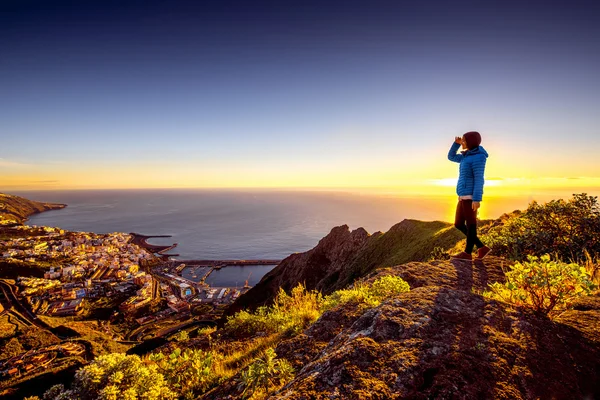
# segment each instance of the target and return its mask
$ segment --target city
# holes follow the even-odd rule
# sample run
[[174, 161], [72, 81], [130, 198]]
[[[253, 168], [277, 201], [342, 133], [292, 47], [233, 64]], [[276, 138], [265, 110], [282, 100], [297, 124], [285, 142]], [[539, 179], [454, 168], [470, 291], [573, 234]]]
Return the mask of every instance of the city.
[[30, 348], [18, 345], [12, 346], [9, 339], [0, 364], [3, 387], [13, 386], [51, 370], [58, 371], [86, 363], [104, 351], [105, 343], [111, 341], [123, 351], [144, 352], [180, 337], [193, 337], [195, 330], [213, 326], [229, 304], [250, 288], [247, 279], [241, 287], [215, 287], [204, 282], [212, 272], [236, 264], [244, 265], [278, 263], [280, 260], [173, 260], [163, 252], [177, 246], [157, 246], [146, 243], [147, 236], [121, 233], [100, 234], [84, 232], [71, 232], [59, 228], [30, 226], [17, 224], [3, 224], [0, 245], [0, 260], [5, 271], [15, 270], [13, 278], [0, 279], [0, 323], [7, 327], [4, 339], [19, 332], [43, 338]]

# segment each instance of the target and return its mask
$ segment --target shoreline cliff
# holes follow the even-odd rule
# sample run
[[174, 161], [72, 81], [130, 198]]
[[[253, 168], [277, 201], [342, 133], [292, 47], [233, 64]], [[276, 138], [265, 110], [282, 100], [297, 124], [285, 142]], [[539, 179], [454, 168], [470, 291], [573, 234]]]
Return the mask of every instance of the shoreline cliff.
[[68, 206], [65, 204], [41, 202], [31, 200], [18, 196], [0, 193], [0, 226], [11, 226], [24, 224], [30, 216], [46, 211], [63, 209]]

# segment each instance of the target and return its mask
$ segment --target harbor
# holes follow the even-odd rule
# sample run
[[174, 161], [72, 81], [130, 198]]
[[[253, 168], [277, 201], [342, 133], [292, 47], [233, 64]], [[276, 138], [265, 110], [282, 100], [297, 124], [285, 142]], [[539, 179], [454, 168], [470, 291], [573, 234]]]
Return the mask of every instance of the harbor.
[[161, 257], [161, 261], [148, 270], [152, 277], [152, 299], [165, 298], [171, 309], [176, 310], [190, 309], [191, 305], [198, 302], [216, 305], [230, 303], [261, 280], [263, 276], [277, 266], [282, 261], [277, 259], [215, 259], [181, 260], [174, 259], [172, 255], [166, 255], [165, 252], [176, 247], [177, 243], [170, 245], [152, 245], [146, 241], [151, 238], [167, 238], [172, 236], [166, 235], [143, 235], [136, 233], [132, 233], [131, 242]]

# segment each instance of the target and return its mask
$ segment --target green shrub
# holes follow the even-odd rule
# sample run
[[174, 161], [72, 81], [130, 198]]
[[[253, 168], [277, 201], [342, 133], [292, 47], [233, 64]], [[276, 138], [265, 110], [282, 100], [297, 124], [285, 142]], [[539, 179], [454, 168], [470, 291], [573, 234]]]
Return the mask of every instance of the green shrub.
[[74, 381], [70, 390], [66, 390], [62, 385], [57, 385], [49, 389], [44, 396], [44, 399], [61, 400], [84, 400], [91, 399], [114, 400], [133, 400], [137, 399], [156, 400], [163, 400], [176, 399], [177, 395], [169, 388], [163, 375], [159, 372], [156, 364], [146, 363], [139, 357], [135, 355], [126, 355], [122, 353], [115, 353], [99, 356], [86, 366], [76, 372]]
[[197, 334], [199, 337], [202, 336], [208, 336], [216, 331], [218, 329], [214, 326], [209, 326], [205, 327], [202, 327], [197, 329]]
[[316, 291], [307, 291], [304, 285], [301, 284], [292, 289], [291, 295], [286, 294], [281, 288], [272, 306], [261, 306], [254, 312], [241, 311], [232, 316], [228, 317], [226, 328], [241, 334], [254, 334], [258, 332], [275, 333], [291, 330], [297, 332], [303, 329], [316, 320], [320, 315], [319, 309], [322, 302], [322, 297], [320, 293]]
[[265, 351], [263, 358], [257, 358], [246, 370], [242, 372], [238, 387], [241, 391], [243, 388], [242, 398], [246, 398], [253, 395], [257, 389], [262, 389], [267, 396], [271, 390], [280, 387], [294, 377], [294, 370], [287, 360], [281, 359], [276, 359], [276, 354], [273, 348], [270, 348]]
[[548, 253], [554, 254], [560, 259], [573, 262], [581, 262], [585, 260], [585, 251], [593, 255], [600, 254], [600, 208], [597, 202], [597, 197], [584, 194], [573, 194], [573, 198], [567, 201], [561, 199], [542, 204], [533, 201], [525, 211], [517, 213], [509, 217], [503, 222], [482, 231], [482, 241], [494, 249], [494, 254], [520, 261], [526, 260], [528, 255], [539, 256]]
[[410, 290], [409, 285], [401, 277], [390, 275], [386, 275], [375, 280], [372, 285], [365, 284], [361, 282], [357, 282], [351, 288], [339, 290], [324, 298], [323, 310], [328, 310], [342, 304], [350, 302], [357, 303], [362, 308], [376, 307], [385, 299]]
[[447, 253], [449, 252], [442, 247], [436, 246], [435, 246], [430, 255], [428, 259], [428, 261], [439, 260], [446, 260], [450, 259], [450, 254]]
[[374, 281], [370, 288], [370, 293], [371, 297], [375, 298], [380, 302], [387, 298], [392, 297], [398, 294], [406, 292], [410, 290], [408, 283], [401, 278], [397, 276], [391, 275], [386, 275], [381, 277]]
[[192, 349], [187, 349], [183, 352], [178, 347], [170, 355], [166, 356], [161, 352], [150, 355], [148, 360], [156, 364], [170, 386], [186, 399], [191, 399], [195, 397], [193, 393], [198, 392], [202, 393], [219, 383], [221, 376], [216, 370], [218, 362], [223, 358], [218, 354]]
[[184, 342], [188, 340], [189, 340], [189, 334], [187, 331], [183, 330], [182, 330], [173, 335], [172, 334], [171, 341]]
[[565, 309], [578, 297], [589, 294], [595, 287], [586, 268], [574, 263], [566, 263], [559, 261], [551, 261], [550, 255], [544, 255], [540, 258], [533, 256], [528, 256], [528, 261], [523, 263], [517, 262], [510, 271], [505, 274], [507, 279], [504, 284], [497, 282], [490, 285], [490, 290], [484, 292], [484, 296], [493, 298], [520, 306], [530, 307], [536, 311], [545, 314]]
[[594, 284], [599, 285], [600, 283], [600, 255], [596, 254], [593, 258], [589, 253], [590, 252], [585, 251], [585, 259], [583, 262], [589, 274], [591, 279]]
[[361, 307], [375, 307], [387, 298], [400, 293], [406, 292], [410, 289], [407, 283], [398, 276], [387, 275], [376, 280], [371, 285], [360, 282], [355, 283], [352, 288], [339, 290], [324, 298], [318, 291], [307, 291], [304, 285], [297, 285], [288, 296], [281, 288], [272, 306], [261, 306], [254, 312], [241, 311], [232, 316], [228, 317], [226, 328], [237, 334], [255, 334], [261, 331], [268, 334], [283, 332], [298, 333], [320, 317], [323, 312], [344, 303], [351, 302], [357, 303]]

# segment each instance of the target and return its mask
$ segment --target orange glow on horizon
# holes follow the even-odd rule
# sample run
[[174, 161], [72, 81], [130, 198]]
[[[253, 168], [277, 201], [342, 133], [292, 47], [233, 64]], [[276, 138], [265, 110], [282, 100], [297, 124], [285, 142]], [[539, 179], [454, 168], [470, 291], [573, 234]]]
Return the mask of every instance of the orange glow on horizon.
[[[353, 166], [309, 165], [291, 162], [285, 169], [253, 163], [243, 167], [223, 163], [201, 168], [184, 162], [179, 165], [152, 163], [110, 166], [102, 169], [85, 165], [69, 168], [64, 165], [40, 166], [5, 167], [0, 177], [0, 192], [35, 190], [135, 189], [240, 189], [285, 190], [341, 191], [370, 195], [434, 200], [441, 207], [447, 207], [448, 222], [453, 221], [456, 195], [455, 188], [457, 177], [455, 167], [442, 162], [431, 164], [420, 170], [406, 170], [387, 161], [365, 165], [359, 164]], [[553, 177], [509, 176], [496, 173], [491, 167], [486, 173], [483, 201], [479, 213], [480, 219], [495, 218], [503, 213], [525, 208], [533, 200], [543, 202], [559, 198], [569, 199], [574, 193], [600, 194], [600, 177]]]

